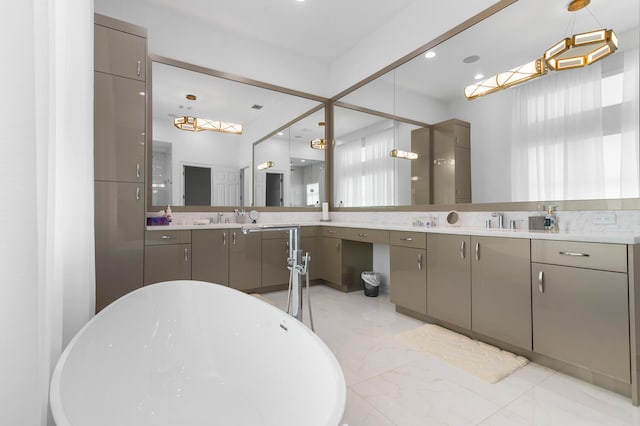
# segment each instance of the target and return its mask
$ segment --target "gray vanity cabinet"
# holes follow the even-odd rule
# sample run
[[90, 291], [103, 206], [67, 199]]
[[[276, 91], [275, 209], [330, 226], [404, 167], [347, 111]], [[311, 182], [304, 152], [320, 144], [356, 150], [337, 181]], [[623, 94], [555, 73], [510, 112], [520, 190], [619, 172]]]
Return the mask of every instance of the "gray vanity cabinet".
[[191, 231], [184, 230], [176, 231], [168, 229], [161, 231], [145, 231], [145, 238], [144, 265], [144, 285], [148, 285], [160, 282], [174, 280], [187, 280], [191, 279], [192, 250], [191, 243]]
[[192, 237], [191, 241], [193, 253], [192, 260], [192, 279], [225, 285], [229, 285], [230, 229], [204, 229], [202, 230], [192, 230]]
[[471, 330], [471, 264], [469, 260], [470, 250], [470, 237], [465, 235], [435, 234], [427, 234], [427, 315], [431, 317]]
[[146, 59], [147, 55], [146, 48], [146, 36], [141, 36], [139, 28], [102, 15], [96, 15], [94, 30], [94, 67], [97, 71], [142, 81], [146, 80]]
[[491, 237], [471, 237], [471, 310], [472, 314], [471, 329], [476, 332], [528, 350], [532, 350], [531, 306], [530, 239], [525, 239]]
[[244, 234], [241, 230], [237, 229], [230, 229], [229, 270], [229, 286], [239, 290], [249, 290], [261, 287], [261, 262], [262, 250], [261, 245], [262, 237], [261, 233], [256, 233]]
[[96, 180], [136, 182], [141, 184], [144, 180], [145, 134], [145, 83], [139, 81], [97, 72], [94, 75], [95, 100], [94, 105], [94, 174]]
[[142, 195], [144, 191], [143, 184], [95, 181], [94, 188], [95, 220], [96, 305], [97, 312], [118, 298], [142, 286], [143, 280], [143, 257], [144, 229], [142, 221], [144, 216], [145, 204]]
[[631, 383], [630, 362], [628, 279], [626, 271], [626, 249], [625, 245], [545, 241], [533, 240], [532, 245], [532, 282], [533, 348], [535, 352], [609, 376], [627, 383]]
[[[94, 29], [94, 155], [96, 280], [96, 311], [100, 310], [112, 301], [143, 285], [144, 229], [145, 208], [144, 195], [144, 166], [146, 104], [145, 87], [146, 29], [96, 14]], [[136, 51], [134, 60], [129, 57], [132, 49]]]
[[290, 274], [287, 268], [288, 264], [287, 260], [289, 256], [289, 231], [273, 231], [263, 233], [262, 238], [262, 258], [261, 262], [262, 274], [262, 279], [261, 283], [263, 287], [267, 287], [277, 285], [288, 284]]
[[319, 250], [320, 278], [330, 283], [340, 286], [342, 285], [342, 240], [338, 238], [326, 236], [322, 236], [319, 241]]
[[390, 280], [391, 302], [400, 307], [425, 315], [427, 314], [427, 268], [426, 233], [399, 232], [391, 231], [390, 236]]

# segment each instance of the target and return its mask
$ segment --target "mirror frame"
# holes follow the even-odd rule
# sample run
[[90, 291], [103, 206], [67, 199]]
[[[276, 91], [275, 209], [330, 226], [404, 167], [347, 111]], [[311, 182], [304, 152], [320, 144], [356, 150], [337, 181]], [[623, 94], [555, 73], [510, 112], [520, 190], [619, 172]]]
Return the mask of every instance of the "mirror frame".
[[[167, 206], [156, 206], [152, 204], [152, 180], [153, 120], [152, 66], [154, 62], [176, 67], [239, 83], [320, 102], [313, 113], [323, 107], [328, 109], [329, 99], [327, 98], [292, 89], [213, 69], [150, 53], [147, 58], [147, 73], [146, 88], [147, 98], [146, 129], [145, 164], [145, 207], [147, 212], [163, 210]], [[172, 210], [178, 212], [233, 212], [235, 208], [256, 208], [252, 206], [175, 206], [171, 204]], [[259, 207], [260, 211], [320, 211], [322, 208], [308, 207]], [[326, 168], [325, 173], [325, 184], [329, 188], [331, 176]], [[270, 133], [269, 137], [293, 123], [293, 121], [288, 123], [283, 127]], [[253, 143], [251, 143], [252, 161], [251, 167], [253, 167]], [[251, 200], [253, 205], [253, 178]], [[328, 157], [325, 152], [325, 160], [328, 164]], [[306, 113], [294, 120], [304, 117]]]
[[640, 198], [606, 199], [574, 200], [554, 200], [511, 202], [473, 203], [447, 204], [432, 204], [393, 206], [345, 207], [336, 207], [333, 198], [333, 163], [335, 143], [333, 128], [333, 106], [345, 107], [384, 117], [406, 122], [416, 122], [407, 118], [394, 116], [389, 114], [341, 102], [340, 99], [382, 76], [419, 56], [514, 3], [519, 0], [501, 0], [493, 5], [395, 61], [352, 86], [344, 90], [330, 99], [330, 107], [331, 125], [328, 129], [327, 137], [330, 142], [327, 151], [327, 173], [331, 173], [330, 178], [330, 185], [326, 191], [331, 211], [340, 212], [369, 212], [382, 211], [386, 212], [431, 211], [542, 211], [544, 205], [555, 205], [557, 210], [593, 211], [602, 210], [640, 210]]

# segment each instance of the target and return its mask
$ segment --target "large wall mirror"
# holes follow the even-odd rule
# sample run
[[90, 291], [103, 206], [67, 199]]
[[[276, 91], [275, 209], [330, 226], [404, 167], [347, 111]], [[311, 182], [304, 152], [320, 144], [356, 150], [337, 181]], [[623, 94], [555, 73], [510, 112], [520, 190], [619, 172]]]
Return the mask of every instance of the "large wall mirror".
[[254, 206], [259, 207], [320, 207], [320, 203], [325, 200], [325, 155], [326, 147], [325, 124], [325, 108], [314, 109], [289, 125], [263, 140], [256, 142], [253, 147], [254, 171]]
[[[212, 71], [164, 58], [153, 57], [151, 98], [152, 102], [152, 137], [150, 165], [151, 171], [151, 209], [156, 210], [167, 206], [212, 207], [249, 207], [253, 205], [253, 178], [255, 169], [251, 156], [253, 143], [311, 110], [320, 108], [324, 99], [300, 96], [215, 75]], [[207, 130], [195, 131], [179, 129], [173, 121], [182, 117], [191, 117], [242, 125], [242, 133], [238, 134]], [[317, 155], [314, 159], [324, 161], [324, 152]]]
[[[593, 0], [589, 8], [571, 13], [567, 11], [567, 3], [554, 0], [520, 0], [432, 48], [428, 58], [424, 52], [339, 99], [335, 111], [334, 206], [395, 206], [462, 203], [498, 203], [530, 201], [640, 198], [640, 187], [638, 128], [639, 119], [638, 36], [639, 5], [637, 0]], [[513, 87], [470, 100], [464, 96], [465, 87], [539, 58], [549, 48], [565, 37], [602, 28], [615, 30], [619, 40], [619, 48], [615, 53], [586, 67], [548, 72], [543, 76]], [[348, 190], [354, 181], [343, 164], [345, 156], [356, 155], [355, 147], [361, 151], [359, 160], [388, 178], [383, 187], [397, 187], [395, 194], [381, 197], [379, 193]], [[388, 157], [391, 148], [419, 153], [417, 160]], [[357, 177], [363, 186], [367, 178], [367, 167], [361, 167]], [[347, 150], [347, 139], [358, 140]]]

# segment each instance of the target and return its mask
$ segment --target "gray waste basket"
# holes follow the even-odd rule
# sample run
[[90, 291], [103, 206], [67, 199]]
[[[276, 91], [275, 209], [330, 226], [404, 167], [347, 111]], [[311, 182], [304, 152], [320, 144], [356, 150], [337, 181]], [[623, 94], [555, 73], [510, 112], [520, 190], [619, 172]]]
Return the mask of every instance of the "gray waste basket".
[[365, 271], [361, 273], [361, 277], [363, 282], [364, 292], [365, 296], [372, 297], [377, 297], [379, 293], [380, 277], [378, 273], [371, 271]]

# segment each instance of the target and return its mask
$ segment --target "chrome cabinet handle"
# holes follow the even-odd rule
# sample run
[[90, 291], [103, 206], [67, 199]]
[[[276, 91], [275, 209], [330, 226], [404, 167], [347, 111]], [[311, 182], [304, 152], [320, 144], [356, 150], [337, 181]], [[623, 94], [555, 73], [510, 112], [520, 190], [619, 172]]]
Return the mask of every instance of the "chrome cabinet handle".
[[359, 237], [367, 238], [369, 236], [365, 233], [361, 233], [357, 234]]
[[422, 253], [419, 253], [418, 256], [418, 264], [417, 262], [418, 270], [420, 270], [421, 271], [423, 266], [422, 265]]
[[226, 232], [223, 232], [222, 235], [223, 245], [226, 245], [227, 243], [227, 236]]
[[174, 235], [163, 235], [162, 234], [161, 239], [166, 240], [175, 239], [178, 237]]
[[465, 259], [466, 243], [464, 240], [461, 242], [460, 251], [460, 255], [461, 259]]
[[141, 198], [141, 192], [140, 187], [137, 187], [136, 190], [136, 199], [138, 202]]
[[337, 232], [334, 230], [328, 230], [327, 232], [330, 234], [334, 234]]
[[232, 234], [232, 244], [235, 245], [236, 245], [237, 241], [237, 235], [235, 231]]
[[142, 64], [140, 60], [138, 60], [137, 63], [137, 68], [136, 70], [137, 76], [141, 76], [141, 70], [142, 72], [141, 66]]
[[573, 252], [569, 252], [561, 251], [558, 253], [561, 255], [576, 257], [590, 257], [590, 255], [586, 253]]
[[401, 237], [400, 240], [403, 241], [413, 241], [413, 238], [411, 237]]
[[478, 241], [475, 246], [475, 257], [476, 261], [479, 261], [480, 259], [480, 245]]
[[544, 278], [543, 271], [540, 271], [538, 275], [538, 288], [540, 293], [544, 293]]
[[188, 262], [188, 248], [185, 248], [184, 251], [184, 261], [185, 263]]
[[136, 177], [139, 178], [141, 177], [141, 167], [139, 163], [137, 163], [136, 166]]

